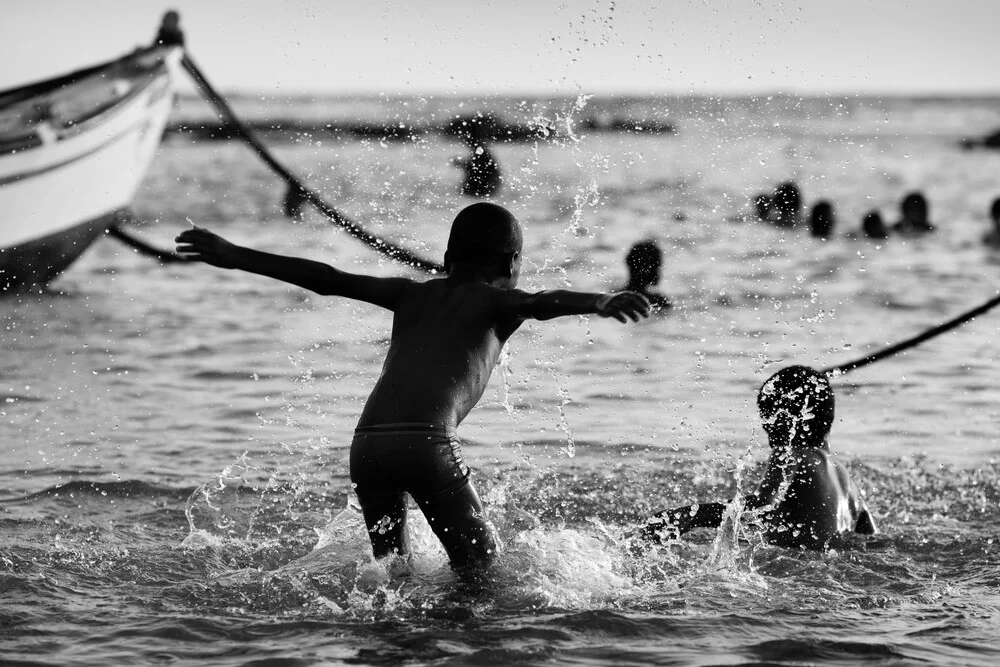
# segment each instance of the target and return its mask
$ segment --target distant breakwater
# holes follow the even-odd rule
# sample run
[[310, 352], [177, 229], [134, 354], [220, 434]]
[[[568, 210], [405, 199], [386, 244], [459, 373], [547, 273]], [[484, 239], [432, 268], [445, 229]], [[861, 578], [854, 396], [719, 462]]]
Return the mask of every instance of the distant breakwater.
[[[574, 123], [572, 128], [535, 123], [513, 123], [493, 118], [472, 117], [455, 119], [443, 125], [366, 122], [330, 122], [296, 119], [275, 119], [243, 121], [244, 125], [255, 133], [271, 141], [296, 141], [345, 137], [360, 140], [393, 141], [413, 140], [426, 135], [438, 135], [459, 139], [469, 135], [483, 141], [502, 143], [517, 143], [550, 140], [566, 136], [571, 132], [593, 133], [597, 132], [654, 135], [668, 135], [676, 133], [674, 125], [660, 121], [641, 121], [623, 118], [588, 118]], [[225, 141], [239, 138], [239, 133], [230, 123], [214, 120], [180, 120], [169, 122], [165, 130], [165, 137], [177, 136], [197, 141]]]
[[992, 149], [1000, 149], [1000, 129], [979, 138], [967, 138], [961, 141], [960, 145], [964, 148], [969, 149], [979, 148]]

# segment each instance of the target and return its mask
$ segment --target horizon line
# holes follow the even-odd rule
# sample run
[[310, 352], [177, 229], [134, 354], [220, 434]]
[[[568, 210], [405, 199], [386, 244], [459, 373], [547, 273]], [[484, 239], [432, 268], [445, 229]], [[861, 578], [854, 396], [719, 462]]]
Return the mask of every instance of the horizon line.
[[[954, 91], [928, 90], [846, 91], [804, 91], [782, 90], [742, 91], [687, 91], [667, 90], [651, 91], [619, 90], [590, 91], [582, 90], [570, 91], [555, 89], [549, 91], [539, 90], [492, 90], [470, 89], [465, 91], [447, 90], [392, 91], [359, 89], [341, 90], [306, 89], [295, 91], [276, 91], [234, 87], [220, 90], [221, 94], [237, 97], [303, 98], [312, 97], [349, 97], [366, 99], [427, 97], [454, 98], [481, 97], [486, 98], [574, 98], [582, 95], [600, 98], [642, 98], [661, 97], [688, 98], [760, 98], [764, 97], [785, 98], [836, 98], [983, 99], [1000, 98], [1000, 88], [993, 90], [958, 90]], [[193, 87], [178, 92], [183, 97], [200, 97], [199, 93]]]

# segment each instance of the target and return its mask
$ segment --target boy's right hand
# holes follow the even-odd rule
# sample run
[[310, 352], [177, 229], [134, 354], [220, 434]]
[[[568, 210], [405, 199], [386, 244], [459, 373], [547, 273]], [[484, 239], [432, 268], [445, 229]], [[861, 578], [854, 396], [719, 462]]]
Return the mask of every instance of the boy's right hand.
[[596, 307], [597, 314], [603, 317], [613, 317], [621, 322], [626, 323], [630, 317], [634, 322], [649, 316], [651, 308], [649, 300], [644, 296], [635, 292], [626, 291], [603, 296], [598, 301]]
[[664, 516], [658, 515], [647, 520], [646, 524], [632, 534], [638, 536], [648, 541], [664, 544], [669, 541], [678, 540], [684, 531], [679, 521], [679, 517], [674, 516], [672, 512]]
[[199, 261], [222, 268], [236, 268], [234, 257], [235, 246], [219, 236], [205, 229], [196, 226], [191, 229], [181, 232], [175, 239], [177, 245], [177, 252], [190, 260]]

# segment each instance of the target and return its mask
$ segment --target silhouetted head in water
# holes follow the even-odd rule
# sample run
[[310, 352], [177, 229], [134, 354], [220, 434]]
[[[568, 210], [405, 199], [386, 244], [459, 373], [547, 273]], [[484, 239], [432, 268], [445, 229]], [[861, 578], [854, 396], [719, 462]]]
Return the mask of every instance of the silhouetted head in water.
[[871, 211], [864, 216], [862, 223], [862, 227], [865, 237], [875, 239], [884, 239], [888, 238], [888, 231], [881, 215], [878, 211]]
[[628, 274], [628, 282], [621, 290], [640, 293], [648, 299], [654, 312], [664, 313], [672, 309], [673, 305], [669, 297], [658, 292], [653, 289], [660, 281], [663, 262], [663, 254], [657, 243], [652, 240], [646, 240], [634, 244], [626, 254], [625, 261]]
[[654, 241], [648, 240], [634, 244], [627, 253], [625, 260], [629, 275], [626, 290], [644, 292], [659, 282], [661, 276], [662, 260], [662, 251]]
[[286, 190], [283, 200], [283, 212], [286, 217], [299, 220], [303, 218], [305, 205], [309, 202], [309, 197], [305, 192], [294, 185], [289, 185]]
[[919, 192], [912, 192], [905, 196], [901, 203], [901, 212], [904, 219], [909, 220], [915, 223], [927, 223], [929, 210], [928, 202], [923, 194]]
[[780, 226], [787, 227], [795, 226], [798, 222], [801, 214], [802, 204], [802, 196], [798, 187], [794, 182], [788, 181], [777, 186], [772, 203], [772, 209], [775, 213], [775, 223]]
[[812, 236], [826, 239], [831, 235], [835, 224], [835, 216], [833, 207], [831, 203], [825, 200], [821, 200], [814, 205], [810, 214], [810, 228]]
[[444, 259], [445, 270], [450, 274], [462, 272], [482, 273], [494, 278], [505, 278], [505, 286], [514, 287], [517, 283], [521, 260], [523, 237], [521, 226], [515, 217], [504, 207], [486, 202], [480, 202], [469, 206], [460, 211], [453, 222]]
[[464, 196], [479, 198], [496, 195], [502, 184], [502, 177], [500, 168], [496, 158], [489, 147], [489, 142], [499, 129], [498, 121], [491, 115], [484, 116], [480, 114], [472, 117], [453, 120], [448, 131], [458, 136], [469, 148], [469, 157], [456, 160], [456, 165], [462, 167], [464, 175], [461, 191]]
[[770, 215], [772, 204], [772, 197], [765, 193], [758, 193], [753, 200], [753, 205], [756, 216], [761, 221], [768, 221]]
[[459, 161], [464, 171], [464, 177], [461, 190], [463, 195], [477, 198], [494, 196], [499, 190], [502, 183], [501, 172], [495, 156], [484, 143], [480, 144], [473, 141], [469, 143], [471, 153], [469, 157]]
[[758, 409], [771, 446], [814, 447], [823, 446], [834, 420], [834, 393], [825, 375], [809, 367], [803, 366], [792, 366], [780, 370], [763, 383], [757, 398]]
[[999, 198], [994, 199], [991, 205], [990, 210], [990, 216], [995, 226], [1000, 230], [1000, 196]]
[[934, 227], [929, 220], [929, 206], [927, 200], [921, 192], [911, 192], [905, 196], [900, 205], [901, 220], [894, 225], [895, 229], [903, 233], [918, 234], [933, 231]]

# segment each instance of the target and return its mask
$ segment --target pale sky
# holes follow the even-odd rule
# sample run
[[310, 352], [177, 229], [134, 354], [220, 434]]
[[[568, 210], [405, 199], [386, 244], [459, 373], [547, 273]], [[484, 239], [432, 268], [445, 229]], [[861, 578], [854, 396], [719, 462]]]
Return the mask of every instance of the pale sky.
[[996, 34], [1000, 2], [993, 0], [805, 0], [798, 2], [739, 0], [392, 0], [0, 0], [0, 89], [26, 83], [115, 57], [152, 37], [166, 8], [179, 9], [190, 53], [218, 88], [275, 94], [314, 93], [514, 93], [735, 93], [758, 92], [820, 93], [1000, 93], [1000, 41]]

